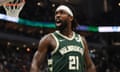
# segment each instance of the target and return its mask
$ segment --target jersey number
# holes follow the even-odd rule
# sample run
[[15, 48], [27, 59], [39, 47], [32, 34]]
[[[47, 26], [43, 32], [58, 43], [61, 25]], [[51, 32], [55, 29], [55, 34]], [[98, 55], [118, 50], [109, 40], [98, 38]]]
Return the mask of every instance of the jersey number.
[[79, 57], [77, 56], [69, 56], [69, 70], [79, 70]]

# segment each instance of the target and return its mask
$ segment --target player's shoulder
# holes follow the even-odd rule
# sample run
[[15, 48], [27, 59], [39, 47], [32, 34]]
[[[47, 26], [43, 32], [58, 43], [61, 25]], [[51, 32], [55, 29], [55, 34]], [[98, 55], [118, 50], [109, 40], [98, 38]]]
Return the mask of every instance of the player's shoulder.
[[85, 37], [86, 36], [80, 35], [82, 39], [86, 40], [85, 39]]
[[85, 38], [82, 34], [75, 32], [76, 34], [77, 35], [81, 37], [81, 38]]
[[44, 35], [41, 39], [40, 41], [48, 41], [52, 39], [52, 37], [51, 33]]
[[81, 41], [86, 42], [86, 39], [84, 35], [79, 33], [75, 33], [83, 40]]

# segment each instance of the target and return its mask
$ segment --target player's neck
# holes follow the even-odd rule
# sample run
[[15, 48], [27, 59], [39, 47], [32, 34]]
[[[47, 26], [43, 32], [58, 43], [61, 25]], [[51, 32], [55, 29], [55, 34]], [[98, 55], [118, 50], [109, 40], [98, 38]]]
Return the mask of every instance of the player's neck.
[[69, 37], [70, 39], [73, 35], [73, 33], [72, 29], [66, 29], [62, 30], [59, 32], [65, 36]]

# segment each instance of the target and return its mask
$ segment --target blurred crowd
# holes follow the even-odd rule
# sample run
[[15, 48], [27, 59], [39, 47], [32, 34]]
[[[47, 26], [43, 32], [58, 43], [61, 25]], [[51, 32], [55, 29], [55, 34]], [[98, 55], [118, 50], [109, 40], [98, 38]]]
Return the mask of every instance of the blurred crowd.
[[[28, 52], [23, 48], [19, 49], [21, 50], [16, 50], [16, 47], [8, 48], [6, 48], [1, 45], [0, 46], [0, 72], [29, 72], [30, 68], [30, 66], [34, 52], [35, 52], [36, 48], [34, 49], [30, 49], [32, 50]], [[110, 53], [106, 50], [108, 49], [103, 48], [101, 49], [90, 49], [90, 54], [96, 66], [97, 72], [120, 72], [120, 60], [119, 62], [120, 57], [119, 53], [114, 53], [108, 54]]]
[[14, 49], [16, 48], [9, 48], [11, 49], [7, 48], [2, 48], [2, 45], [0, 48], [0, 72], [29, 72], [30, 65], [31, 61], [31, 56], [32, 58], [31, 53], [27, 52], [26, 53], [24, 49], [20, 51], [21, 50], [18, 51]]

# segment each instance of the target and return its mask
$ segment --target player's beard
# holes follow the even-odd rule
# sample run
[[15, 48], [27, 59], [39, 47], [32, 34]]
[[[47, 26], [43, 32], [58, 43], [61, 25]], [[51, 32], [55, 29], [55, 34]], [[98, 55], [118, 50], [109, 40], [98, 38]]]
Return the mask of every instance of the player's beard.
[[67, 26], [67, 21], [61, 21], [60, 23], [62, 24], [59, 26], [56, 25], [57, 30], [64, 30]]

